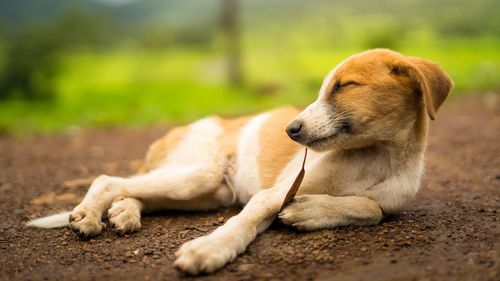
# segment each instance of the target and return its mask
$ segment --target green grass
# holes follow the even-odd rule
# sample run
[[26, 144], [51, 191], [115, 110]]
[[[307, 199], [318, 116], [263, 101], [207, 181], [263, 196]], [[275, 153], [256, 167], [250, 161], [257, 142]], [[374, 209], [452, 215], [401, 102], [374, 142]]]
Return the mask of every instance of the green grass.
[[[56, 100], [51, 103], [35, 103], [18, 100], [0, 102], [0, 130], [15, 135], [37, 132], [46, 133], [57, 132], [73, 126], [86, 127], [98, 127], [118, 125], [143, 126], [159, 123], [183, 123], [210, 114], [216, 113], [229, 116], [248, 113], [286, 104], [303, 106], [314, 100], [324, 75], [336, 64], [348, 56], [362, 49], [358, 47], [333, 48], [327, 44], [307, 44], [295, 37], [283, 45], [261, 44], [264, 40], [246, 42], [244, 55], [246, 79], [246, 86], [239, 88], [231, 88], [225, 84], [223, 58], [215, 52], [190, 49], [172, 49], [161, 51], [149, 51], [124, 48], [107, 52], [85, 52], [66, 54], [61, 63], [61, 69], [56, 79]], [[500, 39], [484, 39], [419, 41], [418, 37], [410, 42], [416, 43], [400, 46], [397, 50], [405, 54], [424, 57], [439, 62], [455, 81], [454, 95], [466, 92], [498, 89], [500, 85]]]

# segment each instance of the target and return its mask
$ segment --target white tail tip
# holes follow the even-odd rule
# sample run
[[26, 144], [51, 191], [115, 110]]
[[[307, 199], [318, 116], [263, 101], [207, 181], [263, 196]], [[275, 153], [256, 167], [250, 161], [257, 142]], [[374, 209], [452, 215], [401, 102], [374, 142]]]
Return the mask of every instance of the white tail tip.
[[30, 227], [47, 228], [59, 228], [64, 227], [69, 225], [69, 218], [70, 212], [63, 212], [61, 213], [52, 215], [32, 220], [27, 223], [26, 226]]

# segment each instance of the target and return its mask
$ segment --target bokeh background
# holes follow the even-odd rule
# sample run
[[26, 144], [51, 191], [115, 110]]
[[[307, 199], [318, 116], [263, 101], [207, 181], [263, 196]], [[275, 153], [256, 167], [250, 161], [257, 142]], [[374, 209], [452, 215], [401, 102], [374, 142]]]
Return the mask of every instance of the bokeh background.
[[373, 1], [353, 0], [213, 0], [196, 1], [175, 0], [0, 0], [0, 133], [18, 135], [37, 133], [51, 133], [80, 128], [116, 126], [145, 126], [183, 123], [208, 114], [216, 113], [228, 116], [245, 114], [284, 104], [303, 106], [314, 100], [323, 78], [333, 66], [351, 54], [370, 48], [390, 48], [409, 55], [420, 56], [439, 62], [456, 82], [452, 97], [474, 93], [497, 92], [500, 87], [500, 2], [493, 0], [386, 0]]

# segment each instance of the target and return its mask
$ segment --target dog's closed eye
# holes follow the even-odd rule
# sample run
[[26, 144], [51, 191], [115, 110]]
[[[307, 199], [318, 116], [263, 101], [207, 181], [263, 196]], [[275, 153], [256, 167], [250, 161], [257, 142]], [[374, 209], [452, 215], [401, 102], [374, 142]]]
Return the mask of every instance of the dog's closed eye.
[[349, 86], [357, 86], [362, 85], [359, 83], [354, 81], [350, 81], [342, 83], [338, 80], [334, 85], [332, 89], [331, 95], [336, 93], [340, 90]]

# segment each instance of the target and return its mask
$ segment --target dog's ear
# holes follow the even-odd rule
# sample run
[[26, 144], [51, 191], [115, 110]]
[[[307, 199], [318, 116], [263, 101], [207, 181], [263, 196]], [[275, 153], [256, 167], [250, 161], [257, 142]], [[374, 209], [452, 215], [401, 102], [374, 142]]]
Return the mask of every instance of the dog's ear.
[[423, 101], [429, 116], [432, 120], [435, 120], [435, 116], [437, 111], [447, 97], [453, 85], [452, 81], [447, 74], [443, 71], [439, 65], [430, 61], [415, 57], [407, 57], [408, 61], [397, 63], [392, 67], [392, 73], [398, 75], [407, 75], [417, 84], [422, 95]]

